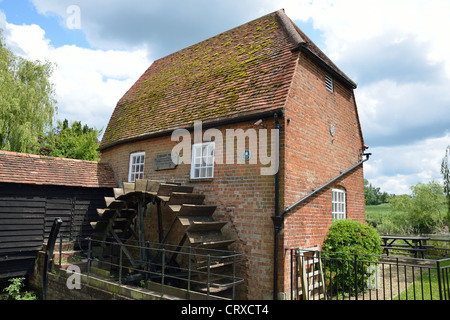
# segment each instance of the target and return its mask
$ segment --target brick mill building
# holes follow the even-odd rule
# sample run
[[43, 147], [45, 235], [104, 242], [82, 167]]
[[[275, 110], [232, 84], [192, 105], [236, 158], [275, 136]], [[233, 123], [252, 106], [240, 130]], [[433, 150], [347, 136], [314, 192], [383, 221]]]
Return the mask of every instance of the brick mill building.
[[[205, 203], [217, 206], [214, 215], [215, 219], [229, 223], [221, 231], [235, 241], [229, 248], [245, 254], [244, 276], [246, 287], [246, 299], [269, 299], [281, 297], [291, 289], [288, 275], [289, 259], [284, 248], [320, 246], [333, 219], [347, 218], [364, 222], [363, 153], [365, 149], [353, 90], [357, 87], [286, 15], [282, 9], [155, 61], [119, 101], [111, 117], [100, 146], [102, 162], [108, 163], [112, 167], [119, 185], [135, 179], [153, 179], [190, 185], [198, 192], [205, 195]], [[213, 139], [194, 142], [194, 121], [202, 121], [202, 135], [210, 128], [218, 129], [225, 138], [228, 130], [247, 132], [251, 129], [279, 130], [279, 170], [273, 175], [261, 175], [261, 168], [268, 165], [253, 161], [259, 150], [248, 143], [241, 149], [225, 150], [226, 143], [219, 144]], [[178, 163], [161, 168], [159, 159], [168, 155], [179, 142], [171, 139], [173, 131], [182, 128], [192, 132], [192, 153], [199, 155], [198, 150], [213, 150], [209, 156], [233, 152], [235, 159], [231, 162], [225, 161], [197, 169], [194, 164]]]
[[[287, 298], [290, 291], [290, 259], [287, 248], [320, 246], [334, 218], [365, 221], [363, 170], [365, 148], [353, 90], [357, 87], [286, 15], [282, 9], [154, 61], [117, 104], [100, 143], [101, 163], [55, 160], [49, 157], [26, 156], [13, 153], [0, 153], [0, 220], [10, 217], [3, 212], [16, 212], [19, 220], [27, 216], [26, 209], [16, 209], [17, 202], [27, 203], [24, 207], [39, 206], [39, 214], [35, 214], [36, 225], [45, 223], [48, 229], [53, 217], [64, 209], [71, 227], [63, 224], [62, 229], [69, 240], [75, 232], [73, 226], [83, 230], [83, 235], [91, 231], [88, 221], [94, 221], [95, 210], [104, 196], [112, 197], [114, 187], [124, 188], [131, 182], [148, 180], [179, 184], [192, 187], [195, 193], [204, 195], [204, 205], [214, 207], [213, 219], [222, 222], [220, 231], [227, 240], [227, 249], [242, 253], [244, 257], [240, 272], [245, 281], [239, 297], [246, 299], [268, 299]], [[19, 252], [10, 246], [3, 248], [0, 242], [0, 272], [12, 273], [5, 259], [34, 258], [33, 254]], [[18, 227], [0, 227], [0, 240], [13, 236]], [[23, 231], [27, 235], [40, 243], [47, 233]], [[29, 163], [16, 171], [13, 167], [19, 160]], [[154, 230], [149, 227], [147, 240], [155, 240]], [[174, 139], [173, 133], [181, 130], [188, 135]], [[169, 225], [164, 222], [161, 226], [163, 235], [168, 233]], [[147, 211], [146, 224], [151, 222], [152, 214]], [[180, 142], [188, 143], [188, 148], [179, 149]], [[6, 166], [13, 168], [4, 175]], [[171, 159], [175, 149], [178, 157]], [[275, 155], [279, 156], [275, 166]], [[17, 176], [23, 170], [25, 175]]]

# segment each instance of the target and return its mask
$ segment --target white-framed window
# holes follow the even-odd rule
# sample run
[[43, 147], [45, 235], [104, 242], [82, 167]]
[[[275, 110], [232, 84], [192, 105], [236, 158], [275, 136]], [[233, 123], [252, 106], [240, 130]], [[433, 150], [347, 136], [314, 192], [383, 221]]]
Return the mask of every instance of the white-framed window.
[[206, 143], [202, 143], [194, 144], [192, 147], [191, 177], [191, 179], [213, 178], [214, 174], [214, 164], [215, 142], [208, 142]]
[[334, 84], [333, 79], [329, 74], [325, 74], [325, 85], [328, 91], [333, 92], [334, 92]]
[[333, 220], [346, 219], [346, 194], [345, 190], [339, 189], [332, 189], [332, 218]]
[[134, 153], [130, 154], [129, 172], [128, 181], [131, 182], [135, 182], [137, 178], [138, 179], [143, 179], [144, 177], [144, 170], [145, 156], [145, 152], [136, 152], [138, 153]]

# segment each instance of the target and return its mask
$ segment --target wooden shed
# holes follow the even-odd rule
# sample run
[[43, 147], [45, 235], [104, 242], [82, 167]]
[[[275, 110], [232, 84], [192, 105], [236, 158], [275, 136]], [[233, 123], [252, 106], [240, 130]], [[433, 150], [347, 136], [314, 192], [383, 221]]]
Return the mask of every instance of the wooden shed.
[[73, 240], [78, 236], [88, 235], [91, 231], [90, 221], [96, 217], [96, 209], [104, 204], [104, 197], [112, 195], [112, 188], [116, 186], [113, 172], [107, 164], [88, 161], [39, 156], [12, 152], [0, 151], [0, 278], [26, 275], [33, 272], [35, 259], [38, 251], [42, 249], [55, 218], [60, 217], [63, 221], [60, 232], [64, 240]]

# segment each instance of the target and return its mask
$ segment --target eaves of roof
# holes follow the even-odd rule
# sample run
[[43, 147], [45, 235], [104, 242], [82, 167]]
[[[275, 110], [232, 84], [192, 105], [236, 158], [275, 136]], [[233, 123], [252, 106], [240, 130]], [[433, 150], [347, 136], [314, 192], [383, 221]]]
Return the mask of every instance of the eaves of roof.
[[74, 187], [99, 188], [112, 188], [117, 186], [113, 170], [107, 163], [102, 163], [90, 161], [52, 157], [5, 151], [0, 151], [0, 182], [42, 185], [67, 186]]

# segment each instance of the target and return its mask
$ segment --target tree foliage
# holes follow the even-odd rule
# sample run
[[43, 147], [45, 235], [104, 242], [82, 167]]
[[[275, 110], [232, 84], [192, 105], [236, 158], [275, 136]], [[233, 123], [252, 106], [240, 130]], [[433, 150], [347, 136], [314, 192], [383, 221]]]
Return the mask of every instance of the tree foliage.
[[[398, 221], [399, 225], [396, 227], [400, 228], [402, 224], [409, 227], [408, 233], [415, 234], [428, 234], [434, 232], [443, 226], [442, 206], [445, 200], [443, 189], [441, 185], [434, 181], [432, 181], [427, 184], [421, 183], [411, 186], [411, 195], [402, 195], [391, 198], [389, 204], [392, 210], [397, 213], [401, 213], [401, 220]], [[403, 226], [403, 232], [407, 231]]]
[[81, 121], [75, 121], [70, 126], [66, 118], [64, 121], [58, 121], [57, 127], [51, 132], [40, 138], [40, 143], [38, 149], [38, 153], [42, 155], [95, 161], [99, 161], [99, 154], [98, 150], [99, 143], [98, 138], [101, 133], [101, 130], [90, 128], [86, 125], [82, 125]]
[[375, 187], [370, 184], [368, 180], [364, 179], [364, 184], [365, 204], [368, 205], [376, 205], [384, 203], [387, 203], [390, 196], [389, 194], [385, 192], [381, 192], [379, 187]]
[[0, 33], [0, 149], [19, 152], [30, 152], [32, 147], [37, 143], [38, 137], [51, 127], [52, 121], [56, 112], [56, 101], [54, 97], [54, 90], [53, 85], [50, 81], [50, 77], [53, 71], [53, 66], [50, 62], [42, 63], [38, 61], [34, 62], [25, 59], [15, 55], [6, 47]]
[[443, 177], [443, 189], [446, 197], [447, 205], [447, 221], [450, 225], [450, 166], [449, 162], [450, 158], [450, 144], [445, 151], [445, 155], [442, 161], [441, 166], [441, 173]]

